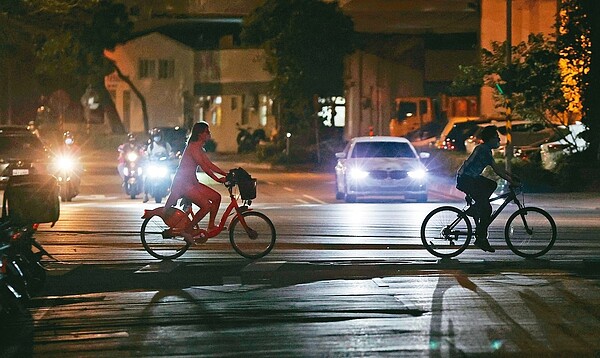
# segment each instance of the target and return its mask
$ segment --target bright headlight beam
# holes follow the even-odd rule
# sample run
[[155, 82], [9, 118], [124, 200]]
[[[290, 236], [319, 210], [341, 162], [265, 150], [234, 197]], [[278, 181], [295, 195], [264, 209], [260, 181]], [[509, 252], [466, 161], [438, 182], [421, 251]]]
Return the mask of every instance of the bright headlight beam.
[[358, 180], [366, 178], [369, 174], [369, 172], [361, 169], [359, 168], [352, 168], [351, 170], [350, 168], [349, 174], [350, 178], [354, 180]]
[[426, 171], [421, 169], [416, 169], [418, 170], [412, 170], [408, 172], [408, 176], [413, 179], [422, 179], [426, 177]]

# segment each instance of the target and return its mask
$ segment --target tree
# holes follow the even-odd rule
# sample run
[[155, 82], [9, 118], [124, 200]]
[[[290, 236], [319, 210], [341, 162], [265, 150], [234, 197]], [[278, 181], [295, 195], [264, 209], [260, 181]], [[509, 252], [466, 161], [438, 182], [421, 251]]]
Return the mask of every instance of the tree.
[[244, 20], [241, 38], [244, 43], [251, 46], [261, 46], [266, 52], [266, 68], [274, 77], [271, 83], [271, 94], [280, 102], [287, 115], [287, 128], [301, 128], [307, 126], [308, 113], [314, 114], [312, 105], [314, 96], [325, 97], [342, 96], [344, 91], [344, 58], [354, 50], [354, 28], [352, 20], [340, 11], [337, 1], [327, 2], [316, 0], [291, 0], [287, 1], [267, 0]]
[[454, 93], [468, 92], [475, 86], [482, 83], [494, 89], [494, 100], [497, 108], [505, 108], [510, 105], [513, 115], [525, 119], [536, 121], [543, 121], [549, 117], [555, 117], [564, 112], [567, 104], [561, 89], [562, 81], [558, 64], [559, 56], [555, 41], [540, 34], [530, 34], [526, 43], [522, 42], [511, 48], [512, 60], [510, 64], [506, 64], [506, 42], [493, 42], [491, 48], [482, 50], [481, 61], [479, 65], [459, 67], [461, 72], [453, 82], [451, 86]]
[[0, 10], [5, 17], [12, 36], [20, 35], [20, 40], [11, 42], [15, 47], [27, 49], [33, 43], [32, 49], [35, 56], [35, 74], [44, 92], [49, 93], [59, 89], [65, 89], [72, 98], [79, 98], [89, 85], [93, 85], [100, 93], [100, 98], [113, 132], [118, 133], [125, 131], [115, 109], [114, 104], [104, 85], [104, 77], [115, 71], [115, 64], [104, 56], [104, 50], [111, 49], [129, 39], [133, 25], [129, 20], [126, 7], [111, 0], [88, 0], [70, 1], [40, 0], [35, 2], [22, 0], [11, 0], [1, 5]]
[[558, 19], [558, 45], [561, 57], [560, 64], [563, 77], [563, 89], [565, 96], [569, 101], [569, 110], [582, 116], [582, 121], [590, 128], [587, 138], [590, 143], [590, 150], [596, 154], [596, 160], [600, 160], [600, 122], [594, 119], [592, 112], [594, 97], [591, 92], [593, 84], [592, 77], [592, 37], [591, 30], [594, 16], [593, 9], [597, 12], [597, 4], [592, 0], [562, 0], [561, 4], [560, 15]]

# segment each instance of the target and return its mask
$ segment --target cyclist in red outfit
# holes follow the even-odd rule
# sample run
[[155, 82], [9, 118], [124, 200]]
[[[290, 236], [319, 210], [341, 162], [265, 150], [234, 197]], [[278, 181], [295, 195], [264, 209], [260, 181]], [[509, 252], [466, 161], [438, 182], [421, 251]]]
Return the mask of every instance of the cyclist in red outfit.
[[[173, 180], [170, 193], [164, 208], [169, 208], [175, 205], [180, 198], [185, 197], [190, 200], [200, 208], [195, 220], [192, 220], [185, 229], [183, 235], [186, 241], [190, 243], [194, 243], [192, 228], [205, 216], [209, 213], [208, 231], [215, 228], [215, 221], [221, 200], [221, 195], [213, 189], [199, 182], [196, 176], [196, 170], [198, 166], [210, 177], [217, 182], [222, 183], [226, 181], [225, 177], [227, 173], [210, 161], [203, 147], [206, 141], [210, 139], [211, 135], [208, 123], [202, 121], [194, 125], [186, 147], [183, 152], [181, 160]], [[223, 176], [219, 178], [216, 174]]]

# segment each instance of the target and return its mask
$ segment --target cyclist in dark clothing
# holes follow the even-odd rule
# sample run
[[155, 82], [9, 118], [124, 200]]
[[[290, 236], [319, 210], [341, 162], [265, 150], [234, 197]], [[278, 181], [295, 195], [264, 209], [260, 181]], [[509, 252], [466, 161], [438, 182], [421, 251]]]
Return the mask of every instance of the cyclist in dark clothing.
[[471, 154], [460, 167], [457, 173], [457, 188], [472, 197], [475, 202], [473, 206], [467, 210], [467, 214], [475, 217], [476, 227], [476, 236], [475, 245], [485, 251], [492, 252], [496, 251], [489, 243], [487, 239], [487, 230], [489, 225], [492, 209], [489, 199], [497, 186], [496, 182], [481, 175], [483, 171], [487, 166], [491, 166], [495, 173], [513, 185], [518, 184], [518, 179], [509, 173], [500, 165], [495, 162], [492, 153], [492, 149], [498, 148], [500, 140], [497, 130], [497, 127], [492, 125], [484, 128], [481, 133], [482, 144], [478, 145]]

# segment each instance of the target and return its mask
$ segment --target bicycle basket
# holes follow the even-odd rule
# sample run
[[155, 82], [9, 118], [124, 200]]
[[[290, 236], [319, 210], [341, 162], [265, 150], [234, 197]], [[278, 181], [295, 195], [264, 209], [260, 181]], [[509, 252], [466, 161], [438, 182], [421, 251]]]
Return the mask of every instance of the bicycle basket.
[[240, 195], [243, 200], [251, 200], [256, 198], [256, 179], [252, 178], [248, 179], [247, 179], [240, 181], [237, 183]]

